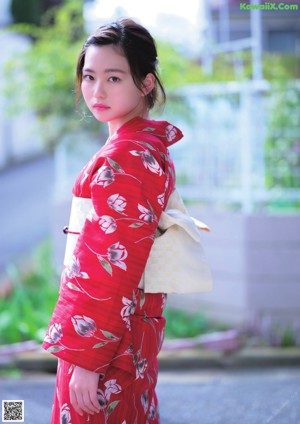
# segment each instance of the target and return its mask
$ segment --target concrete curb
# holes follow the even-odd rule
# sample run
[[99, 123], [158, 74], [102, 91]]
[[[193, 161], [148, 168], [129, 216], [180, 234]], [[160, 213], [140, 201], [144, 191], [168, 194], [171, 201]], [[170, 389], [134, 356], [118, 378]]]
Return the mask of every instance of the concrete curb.
[[265, 367], [276, 366], [300, 366], [300, 348], [288, 348], [284, 349], [278, 348], [258, 347], [256, 348], [243, 348], [230, 353], [219, 351], [209, 351], [198, 348], [175, 351], [162, 351], [159, 356], [160, 369], [180, 369], [209, 368], [213, 367], [218, 368], [222, 367], [235, 368]]
[[[269, 367], [300, 366], [300, 348], [288, 348], [284, 349], [278, 348], [261, 347], [253, 348], [243, 348], [234, 352], [229, 353], [225, 353], [221, 351], [206, 350], [197, 347], [189, 349], [167, 350], [162, 350], [159, 355], [159, 362], [160, 370], [180, 370], [195, 369], [218, 368], [234, 368]], [[19, 353], [9, 358], [5, 357], [0, 358], [0, 369], [17, 368], [23, 371], [33, 371], [56, 373], [57, 358], [47, 352], [39, 350], [37, 351]]]

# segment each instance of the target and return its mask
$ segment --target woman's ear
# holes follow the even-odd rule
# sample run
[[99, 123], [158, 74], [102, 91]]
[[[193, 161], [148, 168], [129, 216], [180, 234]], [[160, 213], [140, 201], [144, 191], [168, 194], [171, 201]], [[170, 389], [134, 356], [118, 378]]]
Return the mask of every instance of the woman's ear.
[[142, 91], [143, 95], [145, 96], [150, 93], [153, 89], [155, 85], [155, 77], [152, 73], [148, 73], [145, 78], [143, 82], [143, 86]]

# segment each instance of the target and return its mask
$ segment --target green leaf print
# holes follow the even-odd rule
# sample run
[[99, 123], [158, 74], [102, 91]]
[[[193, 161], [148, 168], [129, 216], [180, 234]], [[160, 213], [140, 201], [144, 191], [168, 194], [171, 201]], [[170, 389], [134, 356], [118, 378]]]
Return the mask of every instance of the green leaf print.
[[121, 166], [116, 162], [113, 159], [109, 158], [108, 157], [108, 161], [112, 168], [119, 172], [124, 172]]
[[143, 290], [141, 295], [140, 302], [140, 308], [142, 308], [145, 302], [145, 294]]
[[111, 275], [112, 275], [112, 268], [109, 262], [101, 256], [99, 254], [97, 257], [100, 263], [105, 270]]
[[80, 291], [81, 291], [76, 285], [70, 282], [68, 284], [67, 282], [67, 287], [71, 289], [71, 290]]
[[152, 145], [146, 142], [144, 142], [140, 141], [139, 143], [145, 146], [149, 149], [153, 151], [154, 150], [156, 150]]
[[144, 225], [144, 223], [136, 222], [133, 223], [128, 226], [131, 228], [138, 228]]
[[107, 409], [107, 413], [106, 413], [108, 417], [111, 414], [116, 407], [118, 405], [119, 401], [115, 401], [111, 403], [110, 403]]
[[102, 343], [98, 343], [93, 346], [93, 348], [96, 348], [94, 349], [99, 348], [100, 348], [106, 345], [108, 343], [106, 342], [100, 342]]
[[156, 129], [152, 127], [147, 127], [143, 129], [143, 131], [152, 132]]
[[118, 338], [110, 332], [108, 332], [110, 331], [100, 330], [103, 335], [107, 338], [113, 340], [118, 340]]
[[64, 349], [64, 347], [55, 345], [50, 347], [46, 350], [51, 353], [56, 352], [58, 352]]

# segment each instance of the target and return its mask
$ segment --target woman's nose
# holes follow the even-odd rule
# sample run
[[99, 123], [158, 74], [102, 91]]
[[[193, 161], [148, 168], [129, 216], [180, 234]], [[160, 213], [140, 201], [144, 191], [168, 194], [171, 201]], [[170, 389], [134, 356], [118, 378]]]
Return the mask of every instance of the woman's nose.
[[105, 97], [105, 92], [104, 85], [102, 81], [97, 81], [95, 85], [94, 86], [94, 96], [98, 98], [102, 98]]

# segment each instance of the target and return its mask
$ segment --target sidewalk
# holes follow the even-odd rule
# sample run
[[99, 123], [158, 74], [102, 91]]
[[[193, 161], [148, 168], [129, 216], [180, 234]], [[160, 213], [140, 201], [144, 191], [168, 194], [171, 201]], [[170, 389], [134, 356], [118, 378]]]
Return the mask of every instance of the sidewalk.
[[[248, 368], [262, 367], [266, 368], [275, 367], [300, 367], [300, 348], [281, 348], [259, 347], [252, 348], [246, 347], [242, 348], [230, 353], [216, 350], [206, 350], [200, 347], [186, 349], [162, 350], [159, 355], [159, 364], [162, 371], [203, 369], [212, 368], [225, 368], [229, 369]], [[48, 353], [41, 350], [35, 350], [12, 355], [0, 356], [0, 370], [12, 368], [16, 368], [22, 371], [34, 371], [56, 373], [57, 358]]]

